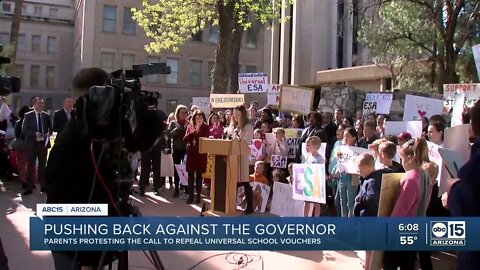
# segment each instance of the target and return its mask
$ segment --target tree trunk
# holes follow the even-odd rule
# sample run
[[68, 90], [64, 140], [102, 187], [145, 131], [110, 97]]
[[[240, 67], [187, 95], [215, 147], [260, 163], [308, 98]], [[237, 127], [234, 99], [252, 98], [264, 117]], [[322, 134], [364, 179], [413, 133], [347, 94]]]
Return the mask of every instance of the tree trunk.
[[20, 24], [22, 16], [22, 12], [23, 4], [24, 0], [16, 0], [15, 2], [15, 6], [12, 23], [11, 26], [10, 42], [13, 46], [13, 51], [11, 57], [11, 63], [8, 67], [8, 74], [12, 76], [14, 76], [16, 71], [15, 70], [16, 55], [19, 32]]
[[230, 69], [231, 45], [233, 25], [234, 1], [230, 0], [218, 0], [217, 4], [217, 8], [219, 16], [219, 39], [216, 51], [216, 64], [214, 69], [212, 93], [226, 93], [230, 76]]
[[243, 28], [235, 19], [233, 23], [234, 29], [232, 36], [231, 47], [232, 45], [231, 51], [230, 74], [230, 93], [237, 93], [239, 89], [238, 80], [238, 74], [240, 71], [240, 66], [239, 62], [241, 46], [243, 32]]

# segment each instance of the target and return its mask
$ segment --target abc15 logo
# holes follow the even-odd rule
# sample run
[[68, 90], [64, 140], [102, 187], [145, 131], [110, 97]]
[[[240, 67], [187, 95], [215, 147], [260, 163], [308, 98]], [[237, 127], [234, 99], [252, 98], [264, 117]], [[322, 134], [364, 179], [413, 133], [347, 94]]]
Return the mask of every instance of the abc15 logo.
[[466, 228], [465, 221], [430, 221], [430, 229], [431, 227], [430, 234], [431, 238], [462, 239], [466, 239]]

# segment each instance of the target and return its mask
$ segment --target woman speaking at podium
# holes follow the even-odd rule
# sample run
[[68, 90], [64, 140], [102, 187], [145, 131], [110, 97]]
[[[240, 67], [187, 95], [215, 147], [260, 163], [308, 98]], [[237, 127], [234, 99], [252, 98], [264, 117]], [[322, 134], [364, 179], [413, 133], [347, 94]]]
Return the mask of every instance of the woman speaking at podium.
[[[253, 126], [249, 122], [246, 108], [242, 105], [241, 105], [234, 108], [229, 130], [230, 135], [233, 140], [238, 140], [243, 142], [248, 145], [253, 138]], [[246, 155], [241, 155], [240, 160], [239, 170], [240, 170], [237, 186], [244, 186], [245, 192], [247, 202], [247, 206], [244, 212], [247, 215], [253, 213], [253, 197], [252, 188], [249, 183], [249, 153], [244, 154]]]

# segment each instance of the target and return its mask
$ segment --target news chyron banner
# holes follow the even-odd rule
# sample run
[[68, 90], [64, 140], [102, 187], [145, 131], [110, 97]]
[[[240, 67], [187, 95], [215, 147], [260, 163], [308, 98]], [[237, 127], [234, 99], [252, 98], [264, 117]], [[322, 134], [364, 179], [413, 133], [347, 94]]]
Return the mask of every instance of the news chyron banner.
[[221, 217], [43, 217], [30, 217], [30, 249], [35, 250], [416, 250], [477, 250], [480, 242], [480, 218], [351, 218], [255, 217], [239, 217], [235, 218]]

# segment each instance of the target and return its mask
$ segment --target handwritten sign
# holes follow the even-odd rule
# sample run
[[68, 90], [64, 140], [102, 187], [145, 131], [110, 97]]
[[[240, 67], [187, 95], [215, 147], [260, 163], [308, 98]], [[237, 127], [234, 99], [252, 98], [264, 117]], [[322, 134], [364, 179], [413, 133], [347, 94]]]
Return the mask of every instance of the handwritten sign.
[[304, 129], [299, 129], [291, 128], [289, 129], [285, 129], [286, 145], [287, 145], [288, 153], [287, 158], [292, 159], [296, 157], [296, 154], [299, 148], [301, 141], [300, 141], [303, 130]]
[[262, 156], [263, 155], [262, 144], [263, 144], [261, 139], [252, 139], [249, 145], [250, 151], [250, 159], [253, 160], [259, 160]]
[[270, 213], [278, 216], [287, 217], [304, 217], [304, 203], [305, 202], [293, 199], [293, 186], [291, 185], [278, 182], [274, 182], [273, 191]]
[[368, 93], [363, 104], [363, 114], [364, 116], [370, 114], [368, 113], [374, 112], [378, 114], [388, 114], [390, 113], [390, 109], [393, 98], [393, 94], [389, 93]]
[[177, 172], [179, 177], [180, 183], [182, 185], [188, 186], [188, 174], [186, 170], [186, 165], [184, 164], [175, 164], [175, 168]]
[[210, 97], [210, 102], [213, 108], [232, 108], [238, 105], [243, 105], [245, 101], [244, 100], [244, 95], [242, 94], [211, 94]]
[[480, 99], [480, 83], [470, 83], [468, 84], [444, 84], [443, 86], [444, 94], [443, 98], [444, 104], [444, 113], [448, 113], [453, 108], [456, 96], [461, 93], [465, 94], [464, 95], [464, 105], [468, 107], [472, 107], [476, 101]]
[[439, 146], [431, 142], [427, 141], [428, 149], [428, 154], [430, 161], [431, 161], [438, 165], [439, 171], [437, 178], [436, 179], [438, 184], [440, 181], [440, 179], [442, 176], [441, 170], [443, 166], [443, 159], [439, 152]]
[[278, 155], [272, 155], [271, 158], [270, 166], [273, 168], [287, 168], [287, 157]]
[[451, 124], [452, 128], [453, 126], [462, 125], [463, 123], [463, 112], [465, 101], [465, 93], [457, 93], [455, 96], [452, 113]]
[[373, 153], [371, 150], [358, 147], [342, 145], [339, 150], [337, 154], [337, 167], [339, 172], [345, 172], [351, 174], [358, 174], [357, 157], [364, 153], [369, 153], [373, 155]]
[[422, 134], [422, 121], [386, 121], [385, 124], [385, 135], [393, 135], [397, 136], [401, 133], [406, 131], [412, 135], [412, 138], [420, 137]]
[[473, 54], [475, 61], [477, 72], [477, 74], [480, 81], [480, 44], [479, 44], [472, 47]]
[[307, 201], [321, 203], [326, 203], [325, 170], [325, 164], [293, 164], [292, 173], [293, 171], [293, 199], [298, 200]]
[[290, 85], [281, 85], [279, 106], [279, 110], [284, 111], [300, 114], [307, 115], [311, 110], [313, 103], [314, 89]]
[[210, 112], [210, 110], [209, 105], [210, 101], [209, 97], [192, 97], [192, 105], [197, 105], [201, 111], [205, 113], [207, 116]]
[[[253, 210], [259, 212], [265, 212], [271, 188], [270, 186], [261, 183], [255, 182], [251, 182], [253, 197]], [[247, 204], [244, 187], [242, 186], [237, 189], [237, 205], [240, 209], [244, 210], [246, 208]]]
[[429, 118], [434, 115], [442, 114], [443, 110], [443, 101], [438, 99], [424, 97], [411, 95], [406, 95], [405, 102], [404, 110], [403, 121], [411, 121], [420, 120], [424, 116]]
[[242, 93], [266, 93], [268, 90], [268, 77], [267, 73], [239, 73], [238, 76], [239, 92]]
[[273, 105], [277, 106], [279, 105], [280, 91], [280, 85], [278, 84], [271, 84], [269, 88], [268, 87], [267, 101], [267, 105]]

